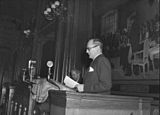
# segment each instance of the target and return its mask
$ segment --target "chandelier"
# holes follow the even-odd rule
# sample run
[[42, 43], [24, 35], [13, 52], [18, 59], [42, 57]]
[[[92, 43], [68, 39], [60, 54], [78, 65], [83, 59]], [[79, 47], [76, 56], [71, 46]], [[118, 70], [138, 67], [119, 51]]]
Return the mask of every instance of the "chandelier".
[[60, 0], [56, 0], [55, 2], [55, 0], [51, 0], [49, 4], [49, 7], [46, 8], [44, 12], [44, 15], [47, 20], [56, 20], [58, 18], [64, 18], [65, 12], [67, 9], [64, 5], [63, 2], [62, 4]]
[[26, 38], [30, 38], [29, 37], [31, 33], [31, 30], [29, 29], [27, 29], [22, 32], [24, 33]]

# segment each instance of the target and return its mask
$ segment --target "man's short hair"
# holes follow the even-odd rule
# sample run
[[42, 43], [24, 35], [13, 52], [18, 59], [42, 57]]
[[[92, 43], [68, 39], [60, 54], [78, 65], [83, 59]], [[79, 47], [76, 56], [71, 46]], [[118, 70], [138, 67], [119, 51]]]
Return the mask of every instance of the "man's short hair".
[[101, 40], [97, 38], [94, 38], [90, 40], [93, 40], [93, 44], [100, 46], [101, 50], [103, 48], [103, 44]]

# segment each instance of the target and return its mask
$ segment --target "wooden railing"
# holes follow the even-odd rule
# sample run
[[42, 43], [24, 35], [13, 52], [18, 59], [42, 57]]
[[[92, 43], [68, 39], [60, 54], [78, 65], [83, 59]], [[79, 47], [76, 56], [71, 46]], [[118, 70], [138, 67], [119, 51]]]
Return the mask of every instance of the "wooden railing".
[[[34, 101], [31, 96], [31, 92], [29, 87], [27, 87], [29, 86], [23, 83], [20, 83], [20, 84], [5, 86], [3, 86], [2, 91], [0, 98], [1, 98], [0, 103], [0, 115], [46, 115], [45, 111], [44, 113], [37, 113], [39, 112], [35, 109], [35, 105]], [[33, 107], [30, 111], [29, 109], [31, 105]], [[30, 100], [32, 100], [32, 102], [30, 105]]]
[[116, 94], [132, 96], [150, 97], [155, 99], [159, 99], [159, 81], [157, 80], [146, 80], [142, 79], [140, 80], [114, 80], [113, 83], [112, 90], [113, 94]]
[[137, 80], [131, 80], [127, 79], [129, 80], [115, 80], [113, 81], [112, 94], [115, 95], [131, 96], [135, 96], [136, 98], [136, 96], [141, 97], [153, 98], [153, 102], [151, 104], [151, 115], [159, 115], [159, 80], [154, 79], [150, 80], [138, 79], [140, 80], [135, 79]]
[[[0, 111], [1, 113], [0, 114], [3, 115], [27, 115], [28, 104], [26, 103], [24, 103], [23, 99], [22, 101], [22, 97], [24, 98], [28, 97], [26, 96], [28, 95], [24, 96], [25, 95], [23, 91], [18, 89], [16, 85], [10, 85], [6, 86], [3, 86], [2, 91], [3, 89], [1, 96], [1, 109], [0, 107], [1, 111]], [[25, 92], [28, 92], [26, 89]], [[22, 86], [21, 86], [22, 88], [24, 87]], [[21, 95], [20, 93], [21, 91]]]

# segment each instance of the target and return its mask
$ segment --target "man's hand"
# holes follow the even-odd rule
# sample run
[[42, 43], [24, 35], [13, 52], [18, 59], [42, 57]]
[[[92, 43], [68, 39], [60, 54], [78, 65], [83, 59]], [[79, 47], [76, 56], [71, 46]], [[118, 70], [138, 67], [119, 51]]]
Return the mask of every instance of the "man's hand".
[[84, 84], [77, 84], [75, 87], [77, 88], [78, 92], [83, 92], [84, 90]]

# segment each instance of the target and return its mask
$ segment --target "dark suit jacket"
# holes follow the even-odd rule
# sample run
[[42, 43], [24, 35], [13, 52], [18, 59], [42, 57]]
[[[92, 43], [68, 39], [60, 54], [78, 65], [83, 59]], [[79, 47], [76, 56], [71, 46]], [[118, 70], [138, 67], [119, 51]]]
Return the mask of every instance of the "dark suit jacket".
[[94, 60], [93, 61], [90, 65], [90, 66], [87, 71], [87, 72], [84, 77], [84, 92], [90, 92], [97, 93], [110, 92], [111, 86], [112, 88], [111, 75], [111, 66], [109, 60], [102, 54], [100, 55]]

